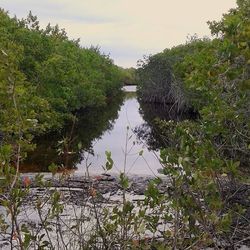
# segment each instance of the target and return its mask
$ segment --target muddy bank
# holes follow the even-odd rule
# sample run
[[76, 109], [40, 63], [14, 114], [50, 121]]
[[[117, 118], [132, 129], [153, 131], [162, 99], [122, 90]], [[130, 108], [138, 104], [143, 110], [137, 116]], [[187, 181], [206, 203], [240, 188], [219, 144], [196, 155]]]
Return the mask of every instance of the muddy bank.
[[[91, 195], [91, 192], [93, 192], [101, 198], [102, 196], [107, 194], [111, 196], [119, 194], [123, 189], [120, 184], [119, 176], [115, 175], [105, 174], [89, 176], [79, 175], [64, 176], [60, 175], [53, 176], [50, 174], [45, 174], [43, 178], [45, 181], [44, 185], [39, 185], [35, 180], [35, 175], [31, 174], [25, 174], [22, 176], [23, 182], [23, 186], [27, 185], [27, 179], [29, 180], [28, 183], [31, 190], [30, 195], [36, 196], [36, 193], [41, 193], [48, 189], [54, 190], [55, 188], [60, 190], [62, 192], [70, 192], [70, 196], [68, 201], [77, 205], [81, 205], [81, 201], [82, 202]], [[142, 176], [134, 175], [132, 176], [128, 176], [129, 182], [129, 186], [125, 191], [131, 195], [144, 195], [146, 189], [150, 181], [152, 181], [157, 177], [151, 176]], [[165, 193], [168, 188], [168, 183], [167, 178], [161, 178], [161, 182], [158, 184], [158, 188], [161, 193]]]
[[[44, 177], [46, 184], [42, 185], [35, 181], [35, 175], [30, 174], [26, 174], [22, 176], [23, 185], [29, 185], [30, 189], [29, 193], [24, 199], [21, 213], [18, 217], [21, 222], [26, 224], [32, 233], [44, 235], [43, 222], [49, 223], [52, 230], [50, 234], [54, 242], [58, 237], [57, 233], [60, 228], [64, 236], [64, 240], [69, 244], [78, 242], [79, 238], [84, 238], [75, 231], [70, 229], [75, 227], [76, 222], [82, 224], [78, 227], [84, 231], [85, 240], [95, 231], [98, 223], [97, 218], [102, 218], [108, 210], [111, 217], [114, 206], [121, 207], [124, 193], [119, 181], [119, 176], [106, 174], [89, 176], [71, 175], [69, 176], [45, 174]], [[245, 208], [245, 214], [241, 217], [237, 217], [237, 220], [233, 221], [232, 227], [235, 231], [231, 235], [231, 245], [235, 245], [235, 249], [249, 249], [250, 215], [250, 185], [244, 184], [232, 186], [225, 183], [223, 195], [225, 201], [228, 205], [226, 210], [239, 205]], [[126, 190], [125, 194], [126, 200], [132, 202], [135, 212], [139, 210], [138, 201], [142, 201], [146, 198], [144, 194], [148, 184], [155, 177], [151, 176], [134, 176], [129, 176], [129, 186]], [[48, 214], [51, 208], [51, 197], [56, 189], [60, 194], [60, 204], [63, 204], [64, 209], [57, 220], [55, 218], [49, 219]], [[157, 226], [157, 233], [154, 240], [162, 240], [161, 232], [167, 229], [171, 229], [172, 225], [167, 222], [160, 220]], [[10, 245], [10, 231], [4, 235], [0, 235], [0, 249], [9, 249]], [[171, 188], [165, 176], [158, 186], [158, 190], [162, 193], [171, 192]], [[152, 238], [152, 233], [146, 230], [141, 236], [145, 238]], [[42, 202], [42, 214], [38, 214], [37, 204]], [[2, 211], [3, 215], [6, 212]]]
[[[49, 234], [53, 245], [60, 245], [55, 249], [62, 249], [64, 243], [68, 244], [69, 249], [79, 249], [74, 244], [78, 243], [79, 239], [87, 241], [97, 233], [98, 220], [104, 216], [104, 211], [108, 211], [112, 214], [112, 209], [116, 206], [119, 208], [121, 206], [124, 194], [123, 190], [119, 183], [119, 176], [105, 174], [88, 177], [76, 175], [70, 176], [66, 176], [45, 174], [43, 178], [44, 182], [40, 184], [34, 174], [24, 174], [22, 177], [23, 188], [28, 185], [30, 190], [24, 198], [22, 202], [22, 208], [18, 217], [18, 221], [27, 226], [32, 235], [43, 235], [47, 232], [44, 229], [45, 222], [51, 228]], [[129, 187], [125, 193], [125, 198], [136, 206], [138, 201], [143, 201], [145, 197], [144, 194], [148, 184], [155, 177], [149, 176], [129, 176]], [[60, 194], [60, 200], [58, 204], [63, 204], [63, 210], [58, 217], [51, 217], [53, 198], [51, 198], [56, 189]], [[11, 233], [8, 228], [6, 233], [0, 233], [0, 249], [10, 249]], [[11, 220], [6, 210], [0, 206], [0, 211], [5, 217], [9, 225], [11, 225]], [[168, 182], [164, 181], [158, 186], [163, 193]], [[148, 238], [152, 237], [152, 233], [146, 231], [143, 235]], [[58, 240], [58, 232], [63, 234], [63, 241]], [[162, 221], [158, 226], [162, 231], [164, 226]], [[79, 234], [78, 229], [84, 233]], [[14, 240], [14, 244], [18, 244]]]

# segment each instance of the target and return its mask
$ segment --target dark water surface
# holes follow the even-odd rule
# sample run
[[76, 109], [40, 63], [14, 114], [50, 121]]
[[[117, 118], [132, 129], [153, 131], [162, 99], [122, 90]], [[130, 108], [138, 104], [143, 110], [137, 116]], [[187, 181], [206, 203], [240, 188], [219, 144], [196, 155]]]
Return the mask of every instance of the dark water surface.
[[[84, 110], [78, 114], [76, 122], [71, 122], [61, 130], [36, 139], [37, 149], [28, 155], [28, 158], [22, 166], [23, 172], [44, 172], [48, 171], [48, 167], [52, 162], [58, 165], [63, 165], [82, 173], [86, 171], [87, 165], [90, 173], [104, 173], [102, 166], [106, 164], [106, 158], [105, 151], [110, 151], [114, 162], [114, 166], [111, 172], [117, 173], [124, 170], [130, 174], [151, 174], [157, 174], [157, 171], [161, 166], [157, 158], [157, 151], [161, 145], [160, 139], [153, 129], [153, 119], [158, 118], [169, 120], [170, 118], [167, 111], [160, 106], [149, 104], [139, 104], [135, 92], [137, 87], [133, 86], [125, 86], [123, 96], [119, 96], [104, 108]], [[127, 156], [125, 160], [126, 146], [127, 148]]]

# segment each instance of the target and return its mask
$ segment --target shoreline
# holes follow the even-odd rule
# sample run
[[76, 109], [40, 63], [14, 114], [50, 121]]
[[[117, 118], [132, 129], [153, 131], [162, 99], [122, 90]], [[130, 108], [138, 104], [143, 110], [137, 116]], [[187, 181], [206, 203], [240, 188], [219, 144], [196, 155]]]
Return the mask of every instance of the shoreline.
[[[42, 175], [45, 182], [49, 182], [50, 188], [65, 188], [70, 190], [74, 189], [78, 189], [78, 191], [83, 191], [88, 192], [89, 188], [93, 188], [102, 195], [109, 193], [113, 195], [123, 189], [119, 183], [119, 175], [110, 173], [111, 174], [102, 173], [104, 174], [92, 174], [88, 176], [85, 174], [80, 174], [78, 173], [65, 176], [61, 173], [53, 175], [54, 174], [46, 172], [44, 173], [40, 173]], [[158, 186], [161, 193], [165, 192], [168, 187], [168, 181], [166, 176], [158, 176], [156, 177], [152, 175], [140, 175], [128, 174], [129, 186], [126, 190], [126, 192], [137, 195], [143, 195], [150, 181], [154, 180], [156, 178], [160, 178], [161, 182]], [[29, 178], [29, 186], [31, 189], [40, 188], [35, 182], [35, 177], [38, 173], [21, 173], [21, 179]], [[45, 185], [44, 189], [47, 187]]]

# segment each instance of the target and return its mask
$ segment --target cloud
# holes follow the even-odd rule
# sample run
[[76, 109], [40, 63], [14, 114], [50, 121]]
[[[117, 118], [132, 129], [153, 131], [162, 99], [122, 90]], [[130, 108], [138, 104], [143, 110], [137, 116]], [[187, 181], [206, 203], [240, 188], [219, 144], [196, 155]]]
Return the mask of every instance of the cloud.
[[3, 0], [2, 6], [7, 6], [7, 9], [11, 11], [12, 14], [19, 12], [23, 17], [27, 16], [29, 10], [32, 10], [33, 14], [48, 20], [50, 19], [59, 20], [67, 20], [91, 24], [99, 23], [103, 23], [118, 22], [118, 18], [114, 18], [110, 16], [104, 15], [100, 15], [93, 13], [88, 13], [88, 8], [80, 8], [80, 9], [72, 7], [72, 5], [68, 5], [69, 1], [66, 2], [62, 1], [43, 1], [41, 2], [28, 0], [18, 1], [9, 1]]
[[144, 54], [154, 53], [181, 43], [185, 43], [187, 35], [196, 33], [200, 36], [209, 35], [210, 32], [206, 23], [209, 20], [220, 19], [223, 14], [230, 8], [235, 7], [235, 0], [187, 0], [113, 0], [45, 0], [41, 1], [29, 0], [1, 0], [1, 6], [20, 17], [25, 17], [30, 9], [39, 18], [41, 25], [44, 26], [49, 22], [54, 25], [58, 23], [60, 27], [65, 28], [71, 38], [81, 38], [81, 42], [83, 46], [100, 45], [106, 53], [110, 52], [111, 55], [118, 64], [125, 66], [132, 66], [136, 65], [136, 61]]

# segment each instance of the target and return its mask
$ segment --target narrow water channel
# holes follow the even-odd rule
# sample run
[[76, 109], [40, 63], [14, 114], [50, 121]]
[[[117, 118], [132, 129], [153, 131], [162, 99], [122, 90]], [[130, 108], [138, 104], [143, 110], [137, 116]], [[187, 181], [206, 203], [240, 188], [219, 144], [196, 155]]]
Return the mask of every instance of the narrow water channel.
[[113, 128], [105, 132], [102, 137], [93, 141], [93, 155], [85, 152], [83, 159], [77, 166], [78, 171], [85, 171], [87, 165], [91, 163], [89, 169], [91, 173], [103, 172], [102, 166], [105, 166], [106, 158], [105, 151], [110, 151], [114, 162], [114, 166], [112, 172], [119, 173], [117, 172], [125, 170], [128, 174], [149, 175], [157, 175], [157, 170], [161, 167], [157, 157], [157, 152], [149, 151], [146, 142], [143, 140], [139, 139], [135, 132], [136, 128], [142, 126], [145, 122], [140, 112], [140, 105], [137, 99], [136, 92], [136, 86], [125, 86], [124, 89], [126, 93], [124, 97], [124, 101], [118, 113], [118, 118], [114, 121]]
[[136, 95], [136, 86], [125, 86], [123, 95], [116, 97], [105, 107], [84, 110], [76, 114], [77, 119], [75, 123], [72, 121], [59, 131], [54, 131], [39, 138], [35, 138], [36, 149], [28, 154], [26, 161], [22, 164], [21, 169], [24, 172], [47, 172], [49, 164], [53, 163], [59, 166], [67, 166], [67, 169], [81, 173], [86, 172], [87, 165], [90, 173], [99, 174], [104, 172], [103, 167], [106, 162], [106, 157], [105, 152], [110, 151], [114, 164], [113, 168], [110, 172], [117, 173], [125, 170], [127, 174], [148, 175], [154, 175], [158, 174], [158, 170], [161, 166], [158, 159], [159, 152], [159, 148], [163, 145], [154, 123], [155, 118], [168, 120], [173, 119], [178, 120], [184, 118], [181, 116], [172, 118], [169, 113], [169, 109], [164, 109], [161, 105], [147, 104], [140, 104]]

